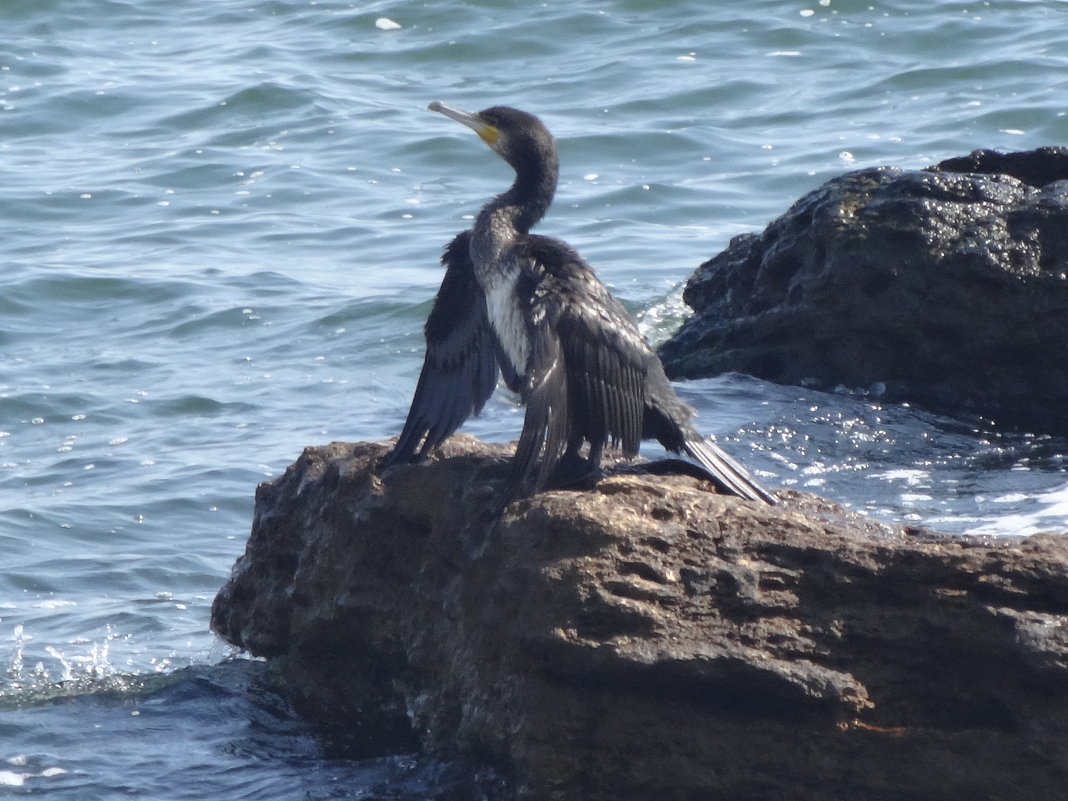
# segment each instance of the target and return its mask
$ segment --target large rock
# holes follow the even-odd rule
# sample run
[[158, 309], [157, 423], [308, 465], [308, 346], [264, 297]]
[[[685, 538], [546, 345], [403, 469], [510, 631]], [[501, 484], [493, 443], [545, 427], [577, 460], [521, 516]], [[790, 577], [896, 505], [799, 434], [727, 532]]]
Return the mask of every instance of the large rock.
[[988, 418], [1010, 426], [1063, 434], [1068, 428], [1068, 148], [1047, 148], [1024, 153], [977, 152], [923, 171], [876, 168], [845, 174], [800, 199], [760, 235], [736, 236], [725, 251], [701, 266], [686, 286], [685, 299], [697, 312], [660, 351], [670, 376], [694, 378], [735, 370], [782, 383], [805, 383], [817, 387], [871, 390], [888, 400], [911, 401], [936, 411]]
[[973, 540], [890, 530], [810, 496], [787, 492], [775, 508], [716, 494], [696, 479], [620, 472], [585, 492], [552, 491], [512, 504], [495, 525], [484, 514], [506, 473], [508, 449], [457, 436], [428, 464], [375, 475], [384, 444], [338, 444], [308, 449], [281, 477], [260, 487], [249, 546], [214, 603], [212, 625], [229, 642], [277, 662], [295, 699], [309, 716], [362, 733], [368, 748], [407, 748], [417, 743], [437, 755], [477, 757], [505, 769], [516, 797], [541, 801], [760, 800], [1056, 798], [1068, 787], [1068, 540], [1043, 534], [1023, 541]]

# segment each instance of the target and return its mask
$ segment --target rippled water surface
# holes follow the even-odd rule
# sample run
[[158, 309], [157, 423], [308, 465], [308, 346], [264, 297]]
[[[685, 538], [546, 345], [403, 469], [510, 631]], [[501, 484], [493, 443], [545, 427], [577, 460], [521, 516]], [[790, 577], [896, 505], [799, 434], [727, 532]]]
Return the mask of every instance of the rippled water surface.
[[[558, 200], [541, 230], [577, 245], [658, 341], [683, 319], [680, 282], [738, 232], [759, 230], [804, 192], [848, 169], [884, 164], [915, 168], [980, 147], [1022, 149], [1068, 142], [1068, 78], [1063, 43], [1068, 4], [1054, 0], [969, 2], [578, 0], [570, 3], [252, 2], [131, 3], [120, 0], [15, 0], [0, 7], [0, 253], [0, 791], [68, 798], [433, 798], [457, 791], [457, 769], [403, 756], [374, 761], [338, 756], [270, 694], [257, 663], [218, 664], [231, 655], [207, 630], [210, 601], [245, 545], [256, 482], [281, 472], [306, 444], [394, 435], [402, 422], [421, 361], [421, 326], [438, 281], [440, 248], [509, 177], [508, 169], [468, 131], [424, 109], [431, 99], [474, 109], [505, 102], [539, 113], [558, 137], [563, 162]], [[732, 375], [679, 387], [713, 432], [771, 484], [807, 488], [881, 517], [952, 531], [1011, 534], [1068, 528], [1064, 441], [883, 405], [849, 391], [828, 395]], [[468, 430], [501, 441], [516, 437], [522, 418], [503, 395]]]

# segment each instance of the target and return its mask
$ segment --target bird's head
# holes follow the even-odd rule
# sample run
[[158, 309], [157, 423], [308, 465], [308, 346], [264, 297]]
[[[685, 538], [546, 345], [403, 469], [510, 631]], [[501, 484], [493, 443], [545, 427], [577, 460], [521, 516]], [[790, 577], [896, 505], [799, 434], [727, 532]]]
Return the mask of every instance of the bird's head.
[[429, 105], [429, 110], [439, 112], [473, 129], [487, 145], [499, 155], [521, 175], [533, 169], [551, 171], [554, 179], [557, 169], [557, 155], [555, 142], [551, 134], [539, 118], [532, 114], [506, 106], [495, 106], [476, 112], [465, 111], [436, 101]]

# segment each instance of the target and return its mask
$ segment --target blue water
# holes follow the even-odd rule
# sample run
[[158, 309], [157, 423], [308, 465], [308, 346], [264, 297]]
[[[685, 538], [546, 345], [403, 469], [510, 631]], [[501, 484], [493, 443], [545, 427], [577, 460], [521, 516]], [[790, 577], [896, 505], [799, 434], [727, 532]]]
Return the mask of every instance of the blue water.
[[[568, 4], [245, 1], [10, 0], [0, 7], [0, 254], [0, 791], [68, 799], [434, 798], [456, 790], [456, 768], [409, 755], [367, 760], [343, 753], [299, 721], [269, 687], [259, 663], [238, 659], [208, 632], [209, 604], [245, 545], [256, 482], [280, 473], [306, 444], [389, 437], [402, 423], [421, 361], [421, 326], [438, 281], [440, 248], [509, 177], [508, 169], [468, 131], [424, 109], [431, 99], [473, 109], [505, 102], [539, 113], [558, 137], [562, 157], [561, 193], [542, 230], [576, 244], [657, 341], [684, 318], [680, 283], [738, 232], [759, 230], [802, 194], [842, 171], [880, 164], [919, 167], [981, 147], [1023, 149], [1068, 142], [1068, 67], [1063, 44], [1068, 4], [1054, 0], [938, 1], [574, 0]], [[827, 394], [724, 375], [680, 387], [703, 423], [772, 485], [807, 488], [880, 517], [949, 531], [1012, 534], [1068, 529], [1066, 442], [880, 404], [848, 390]], [[503, 395], [468, 429], [491, 440], [515, 438], [522, 416]]]

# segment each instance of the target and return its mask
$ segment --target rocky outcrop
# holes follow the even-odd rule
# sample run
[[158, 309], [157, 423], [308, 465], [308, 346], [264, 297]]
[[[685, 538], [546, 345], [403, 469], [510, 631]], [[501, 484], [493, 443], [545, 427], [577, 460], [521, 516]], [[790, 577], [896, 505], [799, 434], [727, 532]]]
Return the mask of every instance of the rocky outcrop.
[[363, 733], [368, 749], [420, 746], [439, 755], [465, 755], [502, 767], [515, 797], [540, 801], [752, 800], [1056, 798], [1068, 787], [1068, 539], [1039, 535], [1023, 541], [969, 540], [888, 529], [808, 495], [787, 492], [774, 508], [716, 494], [695, 478], [620, 472], [585, 492], [553, 491], [511, 504], [496, 524], [484, 512], [507, 473], [506, 449], [455, 436], [430, 463], [376, 475], [374, 466], [386, 445], [338, 443], [306, 450], [282, 477], [260, 486], [249, 546], [213, 605], [212, 627], [229, 642], [276, 662], [294, 699], [307, 715]]
[[842, 175], [803, 197], [761, 234], [735, 237], [726, 250], [701, 266], [688, 283], [684, 298], [696, 313], [660, 351], [670, 376], [693, 378], [735, 370], [777, 382], [865, 390], [889, 400], [913, 402], [938, 412], [987, 418], [1001, 424], [1049, 433], [1068, 432], [1068, 148], [1046, 148], [1023, 153], [979, 151], [920, 172], [878, 167]]

